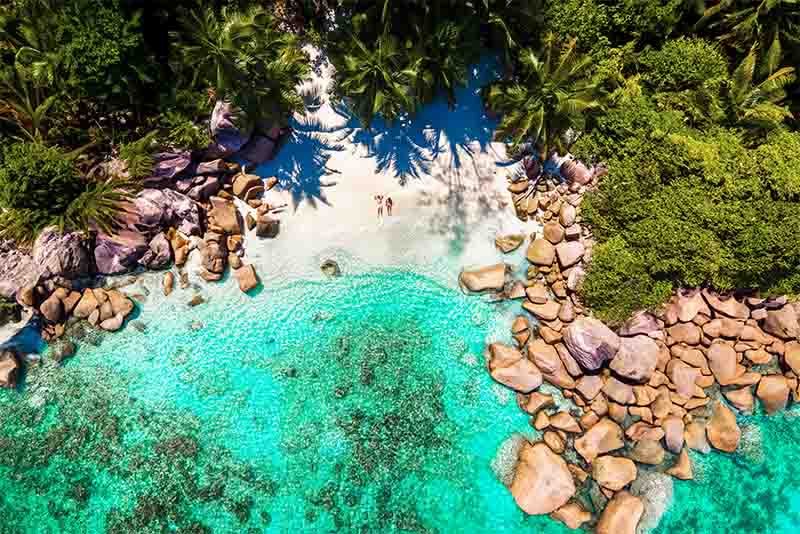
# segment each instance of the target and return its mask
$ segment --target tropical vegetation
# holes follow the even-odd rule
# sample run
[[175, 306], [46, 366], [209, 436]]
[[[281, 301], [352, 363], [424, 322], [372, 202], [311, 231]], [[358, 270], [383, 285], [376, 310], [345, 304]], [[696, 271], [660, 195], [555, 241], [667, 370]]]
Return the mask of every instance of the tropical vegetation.
[[[200, 151], [211, 142], [209, 118], [216, 102], [226, 100], [243, 112], [248, 128], [269, 129], [316, 99], [297, 89], [312, 69], [303, 45], [322, 47], [337, 69], [332, 92], [368, 129], [415, 113], [421, 106], [438, 98], [455, 109], [473, 63], [488, 55], [498, 59], [497, 78], [482, 89], [487, 116], [497, 115], [497, 139], [508, 143], [514, 156], [532, 155], [542, 160], [571, 151], [589, 163], [605, 163], [609, 172], [586, 198], [583, 212], [597, 242], [582, 295], [602, 317], [618, 321], [636, 308], [657, 306], [675, 286], [708, 284], [720, 290], [749, 288], [764, 293], [800, 291], [797, 205], [800, 192], [797, 65], [800, 61], [800, 3], [795, 0], [352, 0], [156, 0], [145, 9], [138, 0], [14, 0], [0, 5], [0, 134], [2, 138], [0, 232], [25, 242], [46, 224], [89, 230], [111, 226], [117, 204], [149, 174], [155, 152], [172, 149]], [[111, 156], [126, 163], [124, 176], [107, 178], [90, 170]]]

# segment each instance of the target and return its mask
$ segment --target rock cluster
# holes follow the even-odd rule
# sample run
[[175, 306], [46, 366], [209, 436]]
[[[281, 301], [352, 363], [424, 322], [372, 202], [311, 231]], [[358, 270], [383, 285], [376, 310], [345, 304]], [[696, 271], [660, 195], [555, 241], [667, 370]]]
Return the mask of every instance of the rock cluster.
[[[543, 433], [543, 441], [529, 444], [525, 460], [520, 452], [518, 475], [522, 481], [511, 489], [518, 504], [528, 513], [546, 513], [574, 528], [589, 520], [581, 495], [585, 492], [603, 496], [595, 502], [596, 532], [634, 533], [644, 509], [640, 498], [626, 491], [638, 475], [637, 464], [650, 466], [683, 481], [694, 477], [689, 450], [707, 454], [711, 447], [724, 452], [736, 451], [741, 437], [735, 414], [723, 398], [737, 410], [751, 412], [757, 398], [770, 414], [785, 408], [789, 402], [800, 400], [798, 377], [800, 370], [800, 303], [790, 303], [784, 298], [733, 297], [704, 289], [678, 291], [659, 313], [639, 312], [615, 330], [589, 315], [577, 295], [592, 248], [591, 233], [580, 225], [581, 192], [591, 179], [559, 185], [540, 185], [521, 210], [520, 195], [528, 190], [514, 184], [510, 187], [518, 214], [543, 221], [543, 234], [531, 236], [526, 255], [530, 264], [525, 281], [522, 308], [537, 320], [538, 328], [531, 328], [530, 315], [518, 315], [511, 328], [514, 347], [496, 343], [489, 345], [489, 371], [495, 380], [517, 392], [519, 407], [531, 416], [531, 425]], [[472, 290], [495, 289], [502, 284], [497, 265], [461, 274], [462, 285]], [[566, 464], [576, 488], [563, 502], [568, 484], [561, 482], [560, 458], [569, 449], [574, 450], [579, 462]], [[536, 391], [542, 381], [559, 388], [573, 408], [557, 410], [550, 396]], [[535, 464], [543, 466], [535, 477], [527, 471]], [[534, 463], [531, 450], [539, 451]], [[565, 490], [554, 495], [554, 487]]]

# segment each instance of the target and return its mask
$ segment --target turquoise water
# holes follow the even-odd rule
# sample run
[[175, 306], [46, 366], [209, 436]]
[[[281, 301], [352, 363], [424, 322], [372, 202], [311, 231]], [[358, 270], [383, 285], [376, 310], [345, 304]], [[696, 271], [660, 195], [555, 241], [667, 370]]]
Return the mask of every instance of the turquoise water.
[[530, 432], [527, 417], [488, 377], [481, 359], [486, 335], [498, 324], [499, 309], [408, 272], [392, 271], [348, 276], [325, 282], [298, 281], [249, 297], [230, 291], [196, 308], [187, 308], [192, 291], [177, 291], [166, 301], [154, 295], [145, 303], [135, 324], [114, 335], [81, 334], [79, 353], [60, 368], [48, 362], [30, 368], [22, 392], [0, 392], [0, 532], [538, 532], [552, 534], [568, 531], [546, 518], [525, 518], [489, 467], [501, 443], [515, 431]]
[[675, 481], [672, 505], [654, 532], [658, 534], [687, 534], [732, 532], [754, 534], [788, 534], [800, 531], [800, 415], [800, 411], [796, 408], [785, 413], [772, 416], [760, 414], [738, 418], [743, 435], [738, 454], [733, 455], [692, 453], [696, 481]]

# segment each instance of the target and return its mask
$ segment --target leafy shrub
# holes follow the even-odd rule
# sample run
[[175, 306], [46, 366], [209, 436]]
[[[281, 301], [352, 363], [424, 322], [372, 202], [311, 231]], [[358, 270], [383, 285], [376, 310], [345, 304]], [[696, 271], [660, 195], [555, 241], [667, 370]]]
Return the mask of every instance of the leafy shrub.
[[[797, 152], [783, 152], [799, 140], [776, 135], [767, 145], [749, 150], [738, 131], [717, 128], [703, 132], [684, 126], [682, 114], [676, 111], [657, 111], [651, 98], [643, 97], [619, 105], [598, 121], [598, 128], [578, 142], [578, 152], [585, 156], [592, 154], [608, 163], [609, 172], [597, 190], [586, 197], [582, 210], [598, 241], [598, 250], [584, 286], [584, 295], [599, 314], [618, 320], [638, 308], [652, 306], [667, 281], [672, 287], [710, 284], [720, 290], [755, 288], [766, 294], [780, 292], [793, 293], [800, 290], [800, 248], [797, 241], [797, 223], [800, 219], [800, 203], [796, 202], [798, 183], [790, 170], [795, 163]], [[618, 292], [613, 291], [615, 284], [621, 284]], [[621, 281], [631, 279], [630, 287]]]
[[658, 90], [674, 91], [698, 87], [710, 81], [724, 79], [728, 77], [728, 64], [718, 45], [703, 39], [693, 38], [681, 38], [667, 41], [660, 50], [650, 50], [642, 54], [640, 61], [646, 82]]
[[104, 97], [125, 95], [140, 81], [151, 81], [142, 62], [145, 57], [143, 36], [140, 27], [138, 13], [128, 16], [120, 9], [119, 1], [77, 0], [66, 4], [63, 13], [63, 22], [69, 29], [69, 37], [62, 48], [64, 63], [69, 69], [68, 85], [78, 89], [81, 95]]
[[87, 230], [93, 225], [105, 230], [110, 228], [117, 211], [117, 204], [128, 196], [129, 185], [122, 183], [86, 183], [81, 179], [72, 163], [60, 150], [37, 143], [18, 143], [5, 147], [0, 165], [0, 207], [4, 209], [0, 215], [0, 235], [22, 242], [31, 242], [40, 230], [49, 225], [56, 225], [63, 229]]
[[152, 170], [154, 161], [153, 156], [156, 146], [157, 131], [152, 131], [138, 140], [121, 145], [119, 155], [122, 160], [126, 162], [129, 176], [133, 179], [147, 177]]

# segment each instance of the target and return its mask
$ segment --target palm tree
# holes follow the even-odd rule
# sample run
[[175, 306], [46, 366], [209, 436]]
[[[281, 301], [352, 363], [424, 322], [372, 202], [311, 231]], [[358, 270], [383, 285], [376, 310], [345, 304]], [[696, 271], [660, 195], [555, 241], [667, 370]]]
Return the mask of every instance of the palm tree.
[[544, 46], [539, 53], [524, 48], [520, 55], [520, 71], [514, 79], [494, 83], [486, 88], [484, 94], [489, 108], [503, 115], [497, 130], [498, 137], [507, 139], [515, 149], [528, 142], [533, 143], [537, 150], [540, 161], [545, 161], [555, 152], [563, 154], [567, 152], [575, 133], [584, 130], [588, 113], [601, 107], [602, 89], [600, 83], [590, 76], [591, 61], [589, 56], [579, 54], [576, 49], [576, 38], [559, 47], [554, 35], [546, 35]]
[[403, 69], [404, 56], [400, 51], [396, 38], [385, 32], [377, 41], [373, 49], [369, 49], [361, 40], [353, 35], [351, 51], [344, 55], [339, 74], [339, 91], [352, 100], [355, 113], [368, 129], [374, 116], [378, 114], [390, 122], [404, 111], [413, 109], [415, 105], [410, 83], [416, 74], [413, 70]]
[[787, 96], [786, 87], [792, 84], [796, 80], [795, 69], [791, 67], [784, 67], [774, 72], [758, 84], [754, 79], [758, 57], [756, 44], [733, 73], [730, 90], [728, 94], [734, 123], [757, 133], [764, 133], [781, 126], [787, 118], [793, 117], [787, 106], [781, 105]]
[[408, 71], [413, 77], [415, 94], [418, 101], [423, 102], [429, 101], [434, 98], [439, 90], [445, 91], [449, 105], [452, 109], [456, 102], [455, 90], [466, 83], [468, 48], [464, 35], [464, 27], [453, 22], [441, 22], [430, 35], [425, 35], [425, 30], [421, 29], [417, 44], [412, 54], [411, 66]]
[[698, 24], [699, 28], [707, 24], [709, 29], [720, 28], [725, 32], [717, 38], [724, 43], [743, 51], [747, 50], [754, 44], [758, 44], [762, 50], [767, 50], [761, 71], [765, 74], [772, 74], [778, 69], [785, 54], [786, 47], [791, 46], [796, 49], [800, 43], [800, 0], [720, 0], [706, 9]]
[[285, 120], [287, 114], [302, 107], [302, 99], [296, 88], [309, 71], [308, 58], [303, 52], [296, 37], [291, 34], [279, 31], [270, 15], [260, 6], [244, 12], [226, 7], [218, 14], [210, 7], [202, 11], [191, 11], [182, 18], [183, 30], [172, 34], [178, 42], [178, 48], [183, 64], [195, 65], [194, 83], [203, 82], [211, 86], [217, 98], [232, 101], [243, 109], [251, 122]]

